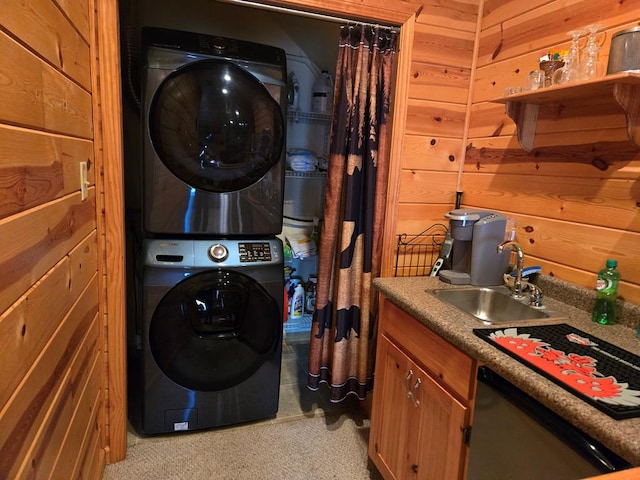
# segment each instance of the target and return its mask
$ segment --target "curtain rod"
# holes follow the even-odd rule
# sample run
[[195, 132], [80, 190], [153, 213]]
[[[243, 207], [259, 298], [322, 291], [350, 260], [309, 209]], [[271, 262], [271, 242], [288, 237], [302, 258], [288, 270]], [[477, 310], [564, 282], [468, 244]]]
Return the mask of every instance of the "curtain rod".
[[359, 20], [350, 19], [324, 14], [311, 12], [273, 5], [265, 4], [250, 0], [215, 0], [222, 3], [235, 4], [279, 13], [290, 14], [314, 19], [337, 23], [352, 23], [361, 24], [367, 26], [387, 28], [392, 29], [397, 28], [397, 26], [384, 25], [377, 23], [372, 23]]

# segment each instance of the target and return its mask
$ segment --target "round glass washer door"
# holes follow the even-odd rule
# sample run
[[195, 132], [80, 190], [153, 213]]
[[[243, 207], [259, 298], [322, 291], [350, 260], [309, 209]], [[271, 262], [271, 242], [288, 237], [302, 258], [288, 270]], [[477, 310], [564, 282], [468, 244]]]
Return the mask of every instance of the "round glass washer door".
[[244, 274], [222, 270], [209, 270], [191, 276], [174, 286], [160, 301], [153, 314], [149, 328], [150, 351], [159, 367], [171, 380], [188, 389], [202, 391], [216, 391], [226, 389], [241, 383], [255, 373], [262, 365], [274, 356], [282, 327], [278, 304], [262, 286]]
[[241, 67], [227, 61], [211, 59], [199, 61], [185, 65], [168, 75], [155, 93], [150, 106], [149, 117], [149, 133], [156, 153], [165, 166], [176, 176], [194, 188], [219, 193], [241, 190], [259, 181], [280, 159], [284, 143], [284, 120], [281, 107], [261, 82]]

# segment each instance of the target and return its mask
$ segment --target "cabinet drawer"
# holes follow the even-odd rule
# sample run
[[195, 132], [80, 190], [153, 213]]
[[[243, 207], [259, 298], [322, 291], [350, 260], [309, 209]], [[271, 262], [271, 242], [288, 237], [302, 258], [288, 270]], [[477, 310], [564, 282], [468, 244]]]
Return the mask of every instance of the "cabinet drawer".
[[463, 400], [470, 402], [474, 395], [476, 371], [477, 366], [476, 361], [464, 353], [387, 299], [381, 296], [380, 333], [391, 339], [436, 379], [440, 381], [458, 395]]

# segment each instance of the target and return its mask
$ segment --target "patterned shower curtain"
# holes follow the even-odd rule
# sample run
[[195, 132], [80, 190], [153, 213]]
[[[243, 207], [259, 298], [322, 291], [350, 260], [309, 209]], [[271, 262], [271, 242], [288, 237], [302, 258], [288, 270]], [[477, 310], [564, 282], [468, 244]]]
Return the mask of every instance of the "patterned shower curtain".
[[389, 123], [391, 85], [399, 33], [390, 28], [350, 24], [341, 27], [335, 83], [327, 184], [325, 195], [324, 220], [319, 251], [317, 298], [310, 339], [308, 387], [315, 391], [323, 381], [330, 386], [332, 403], [342, 401], [351, 393], [363, 400], [372, 387], [377, 313], [377, 296], [371, 285], [373, 278], [379, 276], [389, 158]]

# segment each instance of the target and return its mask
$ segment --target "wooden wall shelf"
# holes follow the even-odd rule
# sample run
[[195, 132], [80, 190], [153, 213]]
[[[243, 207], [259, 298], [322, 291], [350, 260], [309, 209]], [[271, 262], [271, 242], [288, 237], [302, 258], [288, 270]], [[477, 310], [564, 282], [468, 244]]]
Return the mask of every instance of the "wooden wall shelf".
[[505, 103], [508, 116], [516, 123], [518, 140], [525, 151], [532, 151], [540, 105], [581, 103], [587, 104], [595, 99], [602, 99], [614, 101], [625, 111], [627, 122], [627, 131], [629, 138], [636, 146], [640, 147], [640, 73], [623, 72], [606, 76], [595, 80], [584, 81], [523, 92], [492, 100], [495, 103]]

